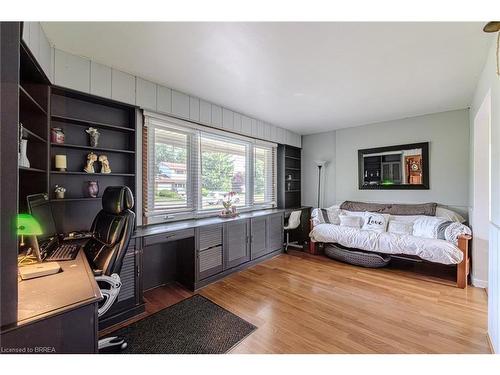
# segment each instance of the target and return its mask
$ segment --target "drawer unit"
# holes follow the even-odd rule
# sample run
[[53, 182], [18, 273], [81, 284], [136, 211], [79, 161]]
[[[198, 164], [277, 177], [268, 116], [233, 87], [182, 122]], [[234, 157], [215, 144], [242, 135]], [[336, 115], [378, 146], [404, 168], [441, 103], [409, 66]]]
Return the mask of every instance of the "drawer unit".
[[179, 240], [191, 237], [194, 237], [194, 229], [187, 229], [183, 230], [148, 236], [143, 239], [143, 245], [144, 247], [156, 244]]
[[222, 241], [223, 233], [223, 224], [218, 224], [216, 225], [211, 225], [197, 228], [197, 236], [198, 242], [197, 240], [198, 245], [197, 249], [200, 251], [216, 246], [222, 245], [223, 239]]
[[198, 264], [198, 279], [201, 280], [210, 276], [217, 274], [223, 270], [223, 249], [221, 245], [213, 247], [201, 251], [197, 254]]

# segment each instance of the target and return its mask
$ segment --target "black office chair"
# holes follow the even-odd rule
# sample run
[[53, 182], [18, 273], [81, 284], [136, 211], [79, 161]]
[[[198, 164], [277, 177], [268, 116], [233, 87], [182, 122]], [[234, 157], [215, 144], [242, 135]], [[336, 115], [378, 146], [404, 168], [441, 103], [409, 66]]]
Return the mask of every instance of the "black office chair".
[[[125, 186], [107, 187], [103, 194], [102, 201], [102, 209], [94, 219], [91, 229], [93, 236], [86, 244], [84, 248], [86, 256], [93, 269], [95, 277], [104, 298], [98, 310], [99, 318], [106, 313], [117, 299], [122, 284], [119, 276], [126, 251], [134, 228], [135, 214], [131, 209], [135, 203], [131, 190]], [[121, 337], [110, 337], [98, 341], [99, 352], [117, 351], [125, 349], [128, 345]]]

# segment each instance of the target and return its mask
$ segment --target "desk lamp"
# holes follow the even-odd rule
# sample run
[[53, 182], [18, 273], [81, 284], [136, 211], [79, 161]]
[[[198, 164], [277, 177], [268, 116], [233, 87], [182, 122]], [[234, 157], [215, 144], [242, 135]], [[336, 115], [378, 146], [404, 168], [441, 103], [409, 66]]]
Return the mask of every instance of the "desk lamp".
[[[17, 235], [21, 237], [20, 242], [20, 246], [24, 246], [24, 236], [33, 236], [40, 235], [43, 233], [40, 225], [36, 219], [32, 215], [28, 214], [17, 214]], [[39, 262], [41, 262], [41, 258], [37, 240], [35, 239], [33, 242], [33, 250], [34, 254]]]

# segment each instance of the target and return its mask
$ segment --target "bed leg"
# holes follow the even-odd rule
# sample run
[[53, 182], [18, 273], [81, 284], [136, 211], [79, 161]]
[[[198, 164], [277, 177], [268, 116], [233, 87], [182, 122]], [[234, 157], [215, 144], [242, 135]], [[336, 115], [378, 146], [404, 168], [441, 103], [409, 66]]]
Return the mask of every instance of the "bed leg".
[[458, 248], [463, 252], [463, 258], [462, 262], [457, 265], [457, 287], [463, 289], [467, 287], [468, 281], [468, 277], [470, 268], [469, 247], [469, 241], [473, 238], [469, 235], [461, 235], [458, 239]]

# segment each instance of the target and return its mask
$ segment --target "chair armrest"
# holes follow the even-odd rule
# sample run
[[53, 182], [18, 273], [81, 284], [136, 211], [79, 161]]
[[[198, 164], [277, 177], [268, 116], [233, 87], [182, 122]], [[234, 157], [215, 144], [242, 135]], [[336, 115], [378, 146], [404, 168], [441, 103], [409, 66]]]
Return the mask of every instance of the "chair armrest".
[[117, 298], [121, 288], [122, 284], [119, 275], [115, 273], [110, 276], [103, 275], [94, 277], [98, 283], [103, 283], [107, 284], [110, 288], [104, 288], [100, 287], [100, 289], [104, 299], [104, 302], [98, 310], [98, 317], [100, 317], [106, 313], [111, 307]]

